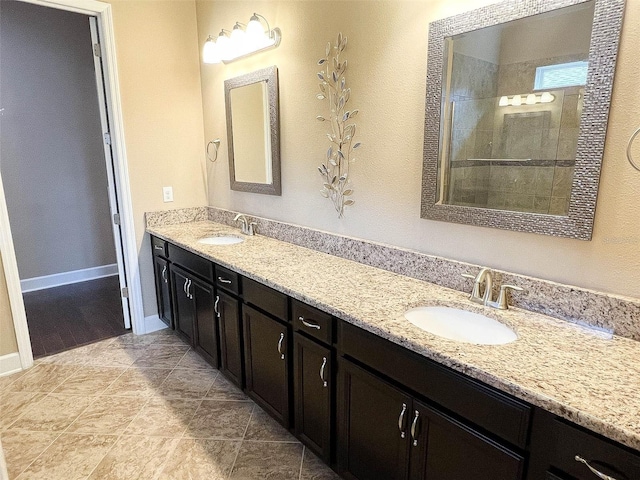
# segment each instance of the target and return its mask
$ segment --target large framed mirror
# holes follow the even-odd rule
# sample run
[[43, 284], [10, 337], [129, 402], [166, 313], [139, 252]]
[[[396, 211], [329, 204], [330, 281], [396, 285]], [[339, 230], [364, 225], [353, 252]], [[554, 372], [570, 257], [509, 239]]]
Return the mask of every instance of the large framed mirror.
[[225, 99], [230, 178], [230, 186], [232, 190], [275, 195], [281, 195], [279, 131], [278, 68], [273, 66], [224, 81]]
[[625, 0], [510, 0], [430, 23], [427, 70], [427, 86], [421, 212], [423, 218], [589, 240], [591, 238], [617, 52]]

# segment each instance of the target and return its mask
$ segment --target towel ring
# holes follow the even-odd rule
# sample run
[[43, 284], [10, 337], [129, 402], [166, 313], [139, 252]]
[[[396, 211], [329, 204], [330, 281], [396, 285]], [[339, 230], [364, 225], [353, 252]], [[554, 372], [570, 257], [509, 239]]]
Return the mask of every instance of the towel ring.
[[[209, 160], [213, 163], [217, 161], [219, 147], [221, 142], [220, 139], [216, 139], [208, 142], [206, 148], [206, 155]], [[210, 148], [209, 147], [213, 144], [215, 148], [215, 155], [212, 159], [210, 152]]]
[[640, 127], [634, 131], [629, 140], [626, 152], [627, 158], [630, 163], [636, 170], [640, 171], [640, 166], [636, 163], [635, 162], [632, 156], [631, 149], [633, 143], [636, 137], [640, 132]]

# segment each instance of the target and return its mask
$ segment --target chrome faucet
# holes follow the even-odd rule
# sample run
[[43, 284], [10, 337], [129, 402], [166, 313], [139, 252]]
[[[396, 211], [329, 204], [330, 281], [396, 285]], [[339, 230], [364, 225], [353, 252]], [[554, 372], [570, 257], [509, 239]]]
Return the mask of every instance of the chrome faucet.
[[244, 214], [238, 214], [233, 220], [240, 223], [241, 231], [243, 234], [252, 236], [255, 235], [255, 228], [257, 224], [254, 222], [250, 222]]
[[[505, 310], [509, 308], [507, 291], [509, 290], [524, 291], [521, 287], [506, 284], [501, 286], [497, 300], [493, 301], [492, 285], [493, 287], [492, 272], [489, 268], [483, 267], [475, 277], [470, 274], [462, 274], [463, 277], [473, 279], [474, 283], [472, 292], [469, 298], [472, 302], [479, 303], [494, 308]], [[480, 290], [483, 282], [484, 284], [484, 291], [482, 297], [480, 295]]]

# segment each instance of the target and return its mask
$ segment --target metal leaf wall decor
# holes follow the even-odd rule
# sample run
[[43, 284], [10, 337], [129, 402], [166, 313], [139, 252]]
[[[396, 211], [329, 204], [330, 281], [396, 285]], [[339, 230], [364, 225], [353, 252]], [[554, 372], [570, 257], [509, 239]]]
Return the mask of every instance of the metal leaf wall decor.
[[330, 144], [323, 162], [318, 169], [323, 179], [323, 187], [320, 193], [326, 198], [331, 199], [340, 219], [343, 217], [345, 207], [355, 204], [352, 198], [353, 191], [349, 177], [350, 164], [354, 163], [356, 159], [352, 156], [355, 150], [359, 148], [361, 144], [354, 141], [356, 126], [352, 120], [358, 113], [357, 109], [351, 110], [347, 109], [352, 89], [347, 88], [345, 74], [347, 66], [347, 60], [341, 60], [341, 55], [347, 46], [347, 37], [339, 33], [333, 47], [329, 41], [325, 50], [325, 56], [316, 63], [324, 69], [316, 73], [319, 80], [319, 93], [315, 96], [322, 101], [327, 100], [329, 105], [329, 116], [316, 116], [317, 121], [326, 122], [330, 125], [330, 132], [326, 134]]

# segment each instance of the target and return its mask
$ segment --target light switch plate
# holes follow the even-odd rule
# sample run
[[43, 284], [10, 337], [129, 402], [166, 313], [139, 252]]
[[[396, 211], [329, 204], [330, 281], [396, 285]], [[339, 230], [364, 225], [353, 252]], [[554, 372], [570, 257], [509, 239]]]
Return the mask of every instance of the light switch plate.
[[171, 186], [165, 186], [167, 187], [163, 187], [163, 200], [165, 203], [168, 202], [173, 202], [173, 190]]

